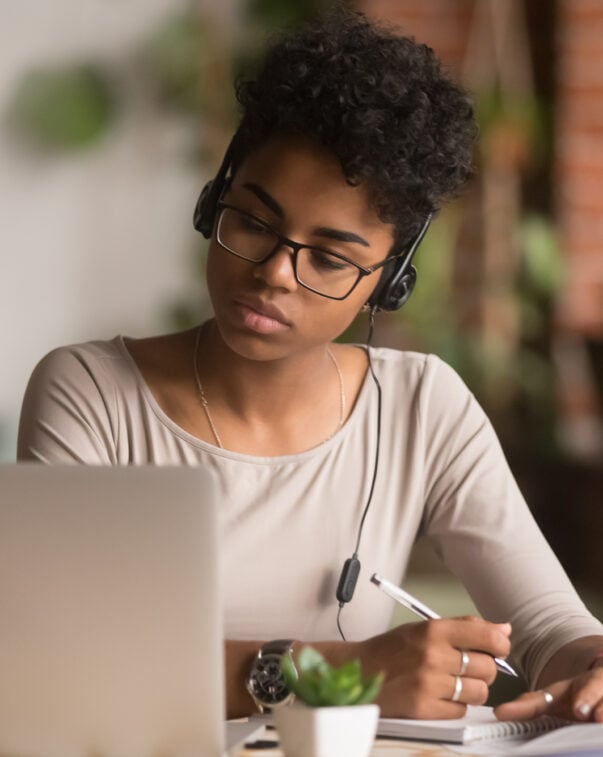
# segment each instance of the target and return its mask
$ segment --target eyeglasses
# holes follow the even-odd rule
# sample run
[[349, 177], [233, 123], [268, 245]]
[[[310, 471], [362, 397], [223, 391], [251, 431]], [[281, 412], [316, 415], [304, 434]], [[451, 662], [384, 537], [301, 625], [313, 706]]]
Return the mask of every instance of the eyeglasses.
[[390, 257], [370, 267], [363, 267], [341, 255], [321, 248], [297, 243], [280, 234], [265, 223], [252, 215], [220, 201], [216, 237], [218, 242], [225, 250], [242, 259], [256, 263], [264, 263], [275, 254], [283, 245], [292, 249], [292, 263], [296, 281], [305, 288], [321, 296], [336, 300], [342, 300], [348, 297], [363, 277], [367, 276], [396, 258]]

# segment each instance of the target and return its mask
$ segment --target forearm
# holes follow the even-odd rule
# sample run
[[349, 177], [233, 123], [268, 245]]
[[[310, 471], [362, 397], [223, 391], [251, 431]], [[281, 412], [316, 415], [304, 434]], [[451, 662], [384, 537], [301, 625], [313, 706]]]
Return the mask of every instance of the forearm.
[[[590, 667], [598, 654], [603, 652], [603, 636], [594, 635], [575, 640], [563, 646], [552, 656], [543, 669], [537, 681], [537, 688], [542, 688], [556, 681], [564, 680], [584, 672]], [[603, 664], [603, 659], [597, 663]]]
[[[338, 667], [351, 660], [359, 660], [364, 675], [384, 674], [385, 679], [377, 701], [385, 717], [449, 718], [462, 716], [467, 704], [484, 704], [488, 695], [488, 687], [496, 676], [493, 656], [506, 657], [510, 651], [510, 624], [492, 624], [480, 618], [451, 618], [403, 624], [379, 635], [355, 642], [334, 641], [310, 642], [332, 667]], [[229, 718], [243, 717], [257, 712], [256, 704], [246, 690], [246, 682], [255, 657], [265, 641], [226, 641], [227, 714]], [[471, 649], [471, 667], [464, 679], [462, 698], [456, 691], [461, 649]], [[294, 663], [306, 643], [299, 640], [293, 642], [292, 652]]]
[[[226, 709], [228, 718], [246, 717], [258, 711], [257, 707], [246, 689], [246, 680], [252, 665], [255, 656], [265, 642], [261, 641], [242, 641], [226, 640], [225, 645]], [[356, 655], [356, 644], [348, 642], [336, 641], [326, 641], [324, 642], [312, 642], [312, 646], [318, 650], [330, 664], [337, 666], [350, 659]], [[293, 647], [293, 659], [303, 646], [304, 642], [296, 641]]]

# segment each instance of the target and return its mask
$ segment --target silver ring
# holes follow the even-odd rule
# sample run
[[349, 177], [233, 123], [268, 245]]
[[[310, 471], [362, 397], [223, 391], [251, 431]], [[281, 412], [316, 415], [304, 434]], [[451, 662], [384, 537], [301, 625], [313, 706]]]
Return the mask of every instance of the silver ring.
[[462, 678], [459, 676], [455, 676], [455, 685], [453, 694], [451, 700], [453, 702], [458, 702], [460, 698], [462, 692], [463, 686]]
[[463, 676], [468, 668], [469, 662], [469, 653], [465, 650], [460, 650], [461, 654], [461, 666], [458, 675]]
[[551, 705], [554, 701], [554, 697], [550, 692], [546, 690], [542, 690], [541, 692], [544, 698], [547, 707]]

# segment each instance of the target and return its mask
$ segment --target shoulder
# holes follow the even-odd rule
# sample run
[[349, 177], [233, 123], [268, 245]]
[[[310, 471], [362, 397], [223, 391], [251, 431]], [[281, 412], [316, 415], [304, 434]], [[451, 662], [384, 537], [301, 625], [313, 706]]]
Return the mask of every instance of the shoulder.
[[456, 370], [436, 355], [380, 348], [371, 352], [375, 373], [382, 387], [384, 406], [396, 407], [396, 418], [404, 417], [417, 423], [426, 438], [450, 436], [455, 436], [464, 428], [469, 435], [486, 423], [484, 412], [472, 393]]
[[53, 350], [41, 359], [33, 371], [24, 395], [19, 425], [18, 458], [47, 462], [75, 462], [102, 463], [114, 462], [113, 434], [116, 424], [116, 389], [120, 373], [126, 376], [128, 369], [121, 339], [117, 338], [108, 342], [93, 342], [64, 346]]
[[397, 381], [402, 382], [401, 387], [408, 389], [412, 386], [419, 388], [423, 393], [439, 392], [443, 390], [448, 390], [466, 395], [471, 393], [456, 370], [436, 355], [432, 354], [386, 348], [371, 348], [371, 359], [379, 377], [392, 383]]
[[129, 369], [127, 353], [121, 336], [108, 341], [94, 341], [63, 346], [54, 349], [45, 355], [38, 363], [33, 371], [30, 383], [41, 384], [49, 384], [57, 388], [67, 385], [83, 387], [86, 383], [92, 383], [100, 387], [109, 381], [111, 373], [125, 373]]

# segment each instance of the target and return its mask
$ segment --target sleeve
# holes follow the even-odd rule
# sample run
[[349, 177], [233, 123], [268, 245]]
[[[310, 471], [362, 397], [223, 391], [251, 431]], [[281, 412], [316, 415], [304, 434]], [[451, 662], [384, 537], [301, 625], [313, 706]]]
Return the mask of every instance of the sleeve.
[[113, 392], [97, 359], [81, 350], [73, 347], [64, 347], [52, 351], [41, 360], [34, 370], [27, 386], [21, 410], [16, 458], [20, 461], [34, 461], [48, 464], [67, 463], [96, 464], [116, 464], [114, 436], [111, 423], [113, 399]]
[[532, 687], [549, 658], [563, 645], [582, 636], [603, 633], [603, 627], [586, 609], [535, 522], [510, 471], [499, 442], [489, 421], [480, 406], [456, 373], [433, 355], [427, 361], [420, 396], [420, 417], [425, 459], [425, 505], [422, 529], [444, 562], [463, 582], [483, 616], [495, 622], [511, 621], [513, 628], [513, 658]]

